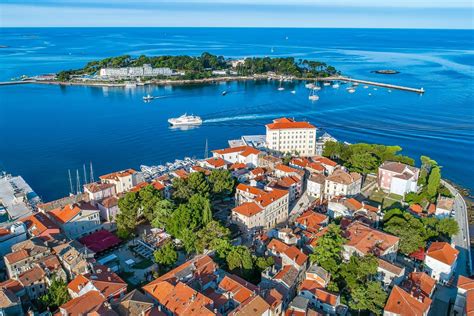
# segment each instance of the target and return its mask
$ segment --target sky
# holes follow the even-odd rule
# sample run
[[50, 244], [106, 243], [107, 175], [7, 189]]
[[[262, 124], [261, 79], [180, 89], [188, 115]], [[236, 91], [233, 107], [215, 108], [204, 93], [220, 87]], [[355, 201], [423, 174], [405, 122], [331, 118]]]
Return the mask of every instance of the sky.
[[474, 9], [472, 0], [300, 0], [135, 0], [0, 0], [0, 27], [67, 27], [80, 26], [91, 27], [95, 26], [110, 27], [126, 26], [143, 27], [161, 26], [178, 27], [317, 27], [368, 28], [424, 28], [447, 29], [474, 29]]

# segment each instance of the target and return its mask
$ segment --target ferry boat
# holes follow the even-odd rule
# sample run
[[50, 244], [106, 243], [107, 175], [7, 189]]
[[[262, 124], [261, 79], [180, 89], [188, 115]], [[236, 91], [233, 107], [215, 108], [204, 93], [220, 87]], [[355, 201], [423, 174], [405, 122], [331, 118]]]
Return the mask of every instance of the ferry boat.
[[198, 116], [193, 115], [189, 115], [185, 114], [177, 118], [171, 118], [167, 121], [173, 126], [182, 126], [201, 125], [202, 123], [202, 119]]

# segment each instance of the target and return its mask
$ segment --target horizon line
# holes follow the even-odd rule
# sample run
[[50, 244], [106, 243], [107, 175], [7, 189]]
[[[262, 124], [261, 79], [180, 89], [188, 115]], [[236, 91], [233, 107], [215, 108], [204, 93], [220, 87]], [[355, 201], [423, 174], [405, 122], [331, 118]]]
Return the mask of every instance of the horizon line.
[[112, 28], [173, 28], [177, 29], [184, 28], [210, 28], [215, 29], [219, 28], [234, 29], [248, 28], [263, 29], [345, 29], [349, 30], [354, 29], [365, 29], [400, 30], [435, 30], [470, 31], [474, 31], [474, 26], [471, 28], [436, 28], [414, 27], [341, 27], [333, 26], [335, 27], [313, 26], [315, 27], [309, 26], [118, 26], [120, 25], [112, 26], [79, 26], [81, 25], [73, 26], [2, 26], [0, 24], [0, 29], [4, 29], [25, 28], [23, 29], [32, 28], [52, 29], [57, 28], [105, 28], [103, 29]]

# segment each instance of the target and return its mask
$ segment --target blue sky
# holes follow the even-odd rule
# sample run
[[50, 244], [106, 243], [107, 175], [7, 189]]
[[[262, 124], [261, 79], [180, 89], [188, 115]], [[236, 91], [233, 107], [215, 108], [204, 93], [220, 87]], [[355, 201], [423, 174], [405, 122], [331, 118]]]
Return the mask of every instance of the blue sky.
[[144, 26], [227, 26], [231, 27], [242, 26], [275, 27], [348, 27], [389, 28], [425, 28], [472, 29], [474, 25], [474, 10], [471, 0], [330, 0], [239, 0], [235, 1], [223, 0], [85, 0], [0, 0], [0, 26], [7, 26]]

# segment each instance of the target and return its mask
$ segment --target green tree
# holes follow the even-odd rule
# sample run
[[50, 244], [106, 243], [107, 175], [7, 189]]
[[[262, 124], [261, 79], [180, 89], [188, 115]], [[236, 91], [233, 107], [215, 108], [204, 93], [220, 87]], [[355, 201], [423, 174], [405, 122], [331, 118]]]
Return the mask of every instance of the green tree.
[[178, 258], [178, 255], [172, 242], [167, 242], [159, 249], [154, 252], [154, 257], [156, 262], [164, 266], [169, 267], [175, 264]]
[[60, 306], [67, 302], [71, 299], [67, 288], [67, 283], [60, 278], [55, 275], [52, 279], [51, 284], [48, 289], [47, 293], [39, 298], [41, 304], [48, 307], [50, 311], [54, 311]]
[[151, 222], [152, 226], [158, 228], [165, 228], [167, 222], [171, 216], [175, 207], [173, 203], [170, 201], [165, 199], [157, 202], [153, 207], [153, 218]]
[[436, 197], [440, 184], [441, 174], [440, 169], [438, 166], [434, 166], [436, 167], [433, 167], [429, 175], [427, 187], [427, 193], [430, 198], [432, 198]]
[[188, 184], [186, 179], [180, 178], [175, 178], [172, 183], [173, 193], [172, 192], [173, 198], [174, 200], [183, 201], [187, 201], [194, 193], [192, 189]]
[[206, 178], [203, 172], [196, 172], [190, 174], [187, 179], [188, 184], [194, 193], [194, 194], [198, 194], [204, 197], [208, 198], [210, 195], [211, 189], [207, 179]]
[[400, 238], [400, 251], [406, 255], [425, 247], [425, 242], [427, 233], [422, 222], [409, 213], [398, 209], [394, 209], [387, 212], [384, 217], [384, 230]]
[[140, 200], [140, 205], [141, 215], [147, 219], [150, 223], [153, 220], [156, 207], [157, 204], [161, 202], [164, 198], [161, 192], [151, 185], [147, 185], [138, 192], [138, 196]]
[[196, 214], [197, 215], [195, 215], [200, 225], [204, 225], [208, 223], [212, 220], [212, 216], [211, 203], [209, 199], [203, 196], [198, 194], [194, 194], [189, 200], [187, 204], [187, 206], [190, 210]]
[[202, 229], [197, 232], [196, 237], [196, 241], [195, 246], [197, 251], [201, 253], [205, 250], [209, 250], [211, 249], [215, 250], [212, 246], [218, 245], [219, 247], [219, 243], [216, 243], [216, 240], [228, 240], [230, 237], [230, 230], [222, 225], [218, 222], [213, 220], [206, 224]]
[[274, 259], [272, 256], [267, 256], [269, 257], [256, 257], [255, 261], [255, 265], [259, 270], [260, 272], [263, 271], [269, 267], [274, 265], [275, 264]]
[[374, 281], [370, 281], [366, 283], [361, 283], [356, 286], [351, 292], [349, 303], [349, 307], [354, 310], [360, 311], [363, 310], [367, 310], [377, 315], [381, 315], [384, 306], [387, 299], [387, 294], [381, 286], [380, 282]]
[[343, 278], [348, 288], [351, 289], [355, 288], [359, 283], [364, 283], [370, 280], [371, 277], [377, 273], [378, 263], [377, 259], [374, 255], [370, 255], [362, 256], [352, 255], [348, 263], [342, 265], [340, 270], [339, 276]]
[[379, 165], [379, 161], [376, 156], [371, 153], [366, 152], [357, 153], [352, 155], [347, 163], [350, 165], [349, 169], [354, 172], [362, 173], [363, 174], [367, 174], [373, 172], [377, 169]]
[[459, 226], [457, 222], [452, 218], [444, 218], [440, 220], [439, 220], [436, 228], [439, 233], [445, 236], [450, 237], [454, 236], [455, 235], [459, 232]]
[[309, 256], [311, 261], [316, 263], [326, 270], [332, 274], [337, 273], [339, 267], [342, 261], [341, 253], [345, 240], [342, 236], [342, 232], [340, 226], [333, 224], [329, 224], [327, 232], [323, 236], [319, 238], [316, 246], [313, 253]]
[[250, 251], [247, 247], [243, 246], [236, 246], [231, 249], [227, 255], [226, 259], [229, 270], [233, 271], [236, 270], [242, 275], [245, 273], [247, 273], [253, 269], [253, 260], [252, 255]]
[[208, 178], [209, 182], [211, 185], [213, 194], [219, 196], [230, 195], [233, 191], [235, 184], [235, 180], [229, 170], [223, 170], [217, 169], [212, 171]]
[[116, 218], [117, 228], [119, 237], [126, 239], [130, 236], [130, 234], [134, 233], [137, 223], [139, 211], [141, 204], [138, 194], [135, 192], [129, 192], [119, 199], [118, 204], [120, 211]]

